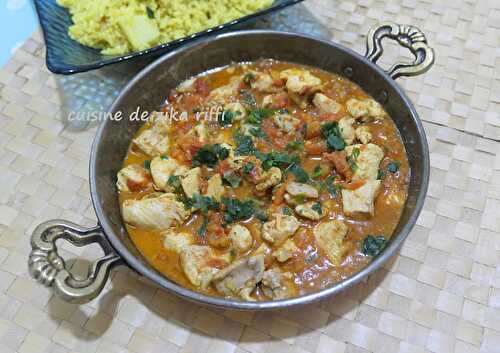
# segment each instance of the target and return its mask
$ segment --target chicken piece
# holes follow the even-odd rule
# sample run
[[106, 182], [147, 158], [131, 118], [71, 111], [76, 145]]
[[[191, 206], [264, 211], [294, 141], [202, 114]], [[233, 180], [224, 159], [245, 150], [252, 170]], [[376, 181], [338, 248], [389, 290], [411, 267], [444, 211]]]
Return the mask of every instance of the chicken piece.
[[225, 109], [226, 111], [230, 111], [234, 113], [233, 117], [233, 121], [240, 121], [246, 118], [248, 114], [247, 115], [247, 111], [245, 108], [241, 103], [237, 102], [233, 102], [225, 105]]
[[313, 231], [317, 244], [324, 252], [329, 260], [333, 265], [338, 266], [341, 264], [344, 252], [343, 245], [343, 241], [348, 231], [347, 225], [343, 222], [339, 220], [333, 220], [318, 224]]
[[170, 117], [166, 114], [167, 113], [154, 111], [155, 112], [152, 112], [148, 118], [148, 122], [150, 122], [152, 127], [150, 128], [154, 131], [162, 135], [166, 135], [169, 131], [169, 130], [171, 123]]
[[256, 300], [250, 296], [250, 295], [258, 283], [262, 280], [262, 276], [265, 269], [263, 253], [239, 259], [217, 273], [213, 276], [213, 284], [218, 291], [226, 296], [230, 297], [235, 296], [243, 298], [245, 300], [252, 301]]
[[156, 157], [152, 159], [150, 165], [150, 169], [153, 180], [157, 190], [162, 190], [168, 192], [173, 191], [171, 187], [168, 185], [168, 181], [171, 176], [177, 175], [181, 175], [187, 172], [188, 168], [178, 163], [175, 159], [171, 158], [165, 159], [160, 157]]
[[307, 198], [318, 198], [319, 195], [317, 189], [312, 186], [308, 184], [295, 182], [289, 182], [286, 186], [286, 190], [290, 195], [295, 196], [301, 196]]
[[238, 93], [242, 78], [243, 77], [237, 76], [239, 77], [232, 77], [229, 84], [222, 86], [211, 91], [208, 97], [208, 101], [211, 101], [215, 103], [224, 104], [229, 102], [230, 98], [234, 96]]
[[125, 222], [134, 226], [145, 228], [158, 229], [166, 229], [174, 225], [184, 222], [190, 216], [190, 211], [185, 208], [183, 203], [176, 200], [176, 195], [168, 193], [157, 197], [146, 198], [139, 200], [129, 199], [124, 201], [122, 207], [122, 214]]
[[187, 197], [192, 197], [196, 194], [200, 194], [200, 186], [201, 168], [197, 167], [186, 172], [181, 178], [181, 184], [184, 191]]
[[347, 161], [347, 153], [344, 151], [338, 151], [330, 153], [324, 153], [323, 156], [324, 159], [332, 163], [333, 166], [338, 173], [344, 176], [348, 180], [352, 179], [353, 173]]
[[286, 81], [286, 87], [288, 92], [295, 93], [301, 95], [307, 95], [312, 94], [320, 90], [322, 82], [319, 78], [311, 74], [310, 71], [302, 69], [290, 69], [280, 72], [280, 78]]
[[264, 223], [262, 227], [262, 238], [270, 243], [274, 243], [278, 244], [290, 237], [294, 235], [300, 225], [296, 217], [284, 215], [280, 213], [275, 213], [273, 216], [274, 219], [270, 221]]
[[344, 189], [342, 191], [343, 211], [348, 215], [352, 215], [358, 213], [366, 213], [374, 216], [374, 201], [380, 188], [381, 182], [380, 180], [366, 180], [366, 182], [360, 187], [354, 190]]
[[219, 272], [219, 269], [212, 265], [217, 264], [224, 264], [225, 261], [216, 257], [213, 251], [209, 246], [189, 245], [181, 249], [179, 260], [180, 260], [180, 265], [189, 281], [195, 286], [203, 288], [207, 288], [215, 274]]
[[294, 253], [295, 253], [300, 249], [296, 246], [295, 242], [291, 239], [287, 239], [277, 250], [272, 253], [272, 257], [273, 257], [279, 262], [285, 262], [291, 258], [292, 258]]
[[308, 219], [317, 221], [317, 220], [321, 219], [324, 215], [323, 210], [322, 212], [321, 205], [316, 201], [312, 201], [302, 204], [301, 204], [295, 207], [295, 212], [300, 215], [300, 216]]
[[282, 173], [280, 169], [276, 167], [271, 167], [268, 171], [263, 173], [261, 177], [258, 179], [258, 183], [256, 186], [256, 190], [259, 191], [264, 191], [280, 183], [282, 178]]
[[316, 93], [313, 100], [313, 104], [319, 109], [321, 113], [331, 114], [335, 114], [339, 112], [341, 108], [341, 105], [334, 100], [325, 95], [321, 93]]
[[355, 123], [355, 119], [351, 117], [344, 117], [339, 121], [338, 125], [341, 136], [344, 140], [347, 145], [349, 145], [353, 144], [356, 136], [355, 131], [353, 124]]
[[301, 120], [296, 118], [289, 114], [278, 114], [274, 115], [273, 120], [274, 124], [283, 132], [287, 134], [291, 134], [292, 133], [294, 134], [298, 127], [301, 123]]
[[278, 88], [274, 85], [274, 81], [270, 74], [259, 72], [253, 71], [251, 72], [254, 76], [254, 77], [250, 84], [251, 84], [252, 89], [256, 89], [258, 91], [262, 93], [271, 93], [276, 92]]
[[176, 90], [181, 93], [184, 93], [193, 92], [195, 88], [194, 85], [196, 81], [197, 78], [192, 78], [184, 81], [180, 84], [179, 85]]
[[225, 188], [222, 183], [222, 179], [220, 174], [215, 174], [208, 180], [207, 185], [207, 190], [205, 195], [211, 197], [213, 197], [215, 200], [220, 201], [225, 192]]
[[195, 240], [193, 234], [185, 232], [180, 232], [177, 230], [169, 229], [161, 233], [161, 235], [163, 238], [163, 246], [167, 249], [175, 252], [180, 253], [182, 249], [186, 247], [195, 243]]
[[376, 180], [378, 175], [379, 167], [380, 163], [384, 156], [383, 150], [378, 146], [374, 144], [370, 143], [365, 145], [359, 144], [348, 146], [345, 149], [348, 157], [352, 156], [354, 151], [359, 151], [359, 155], [355, 158], [353, 158], [356, 165], [352, 179], [354, 181], [363, 179], [372, 180]]
[[372, 135], [369, 128], [366, 126], [360, 126], [355, 130], [356, 138], [363, 144], [368, 144], [372, 139]]
[[149, 129], [142, 132], [137, 138], [133, 139], [133, 143], [148, 155], [153, 157], [157, 156], [166, 155], [169, 150], [169, 139], [167, 135], [164, 135], [158, 132], [153, 129]]
[[280, 93], [267, 95], [263, 97], [262, 104], [263, 108], [278, 109], [282, 109], [286, 107], [287, 106], [289, 102], [289, 98], [287, 93], [286, 92], [282, 92]]
[[135, 192], [143, 190], [149, 188], [151, 185], [151, 178], [150, 174], [143, 166], [136, 164], [132, 164], [120, 170], [117, 174], [117, 187], [120, 192]]
[[245, 226], [237, 225], [232, 226], [229, 232], [229, 237], [231, 238], [233, 245], [239, 252], [243, 252], [248, 250], [252, 246], [253, 240], [252, 236], [249, 230]]
[[262, 279], [262, 289], [265, 295], [271, 299], [276, 300], [282, 299], [289, 298], [295, 295], [296, 291], [293, 284], [293, 275], [289, 272], [284, 273], [278, 268], [273, 268], [264, 272]]
[[382, 107], [379, 103], [372, 99], [359, 100], [357, 99], [349, 99], [346, 104], [347, 110], [351, 116], [357, 119], [360, 119], [365, 122], [373, 119], [378, 120], [382, 120], [386, 115]]

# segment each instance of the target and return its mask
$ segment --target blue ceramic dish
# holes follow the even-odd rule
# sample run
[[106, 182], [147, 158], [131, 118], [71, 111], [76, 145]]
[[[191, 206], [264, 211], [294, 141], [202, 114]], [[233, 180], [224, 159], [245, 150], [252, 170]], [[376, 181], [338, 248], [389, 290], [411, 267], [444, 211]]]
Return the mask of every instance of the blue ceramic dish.
[[71, 39], [68, 34], [68, 29], [72, 24], [71, 16], [67, 10], [57, 4], [56, 0], [34, 0], [36, 10], [43, 33], [46, 45], [46, 61], [48, 69], [52, 72], [58, 74], [72, 74], [96, 69], [107, 65], [141, 57], [157, 56], [182, 45], [210, 35], [230, 29], [269, 13], [274, 12], [303, 1], [304, 0], [276, 0], [272, 6], [261, 11], [252, 14], [189, 36], [156, 46], [146, 50], [115, 56], [102, 55], [100, 51], [81, 44]]

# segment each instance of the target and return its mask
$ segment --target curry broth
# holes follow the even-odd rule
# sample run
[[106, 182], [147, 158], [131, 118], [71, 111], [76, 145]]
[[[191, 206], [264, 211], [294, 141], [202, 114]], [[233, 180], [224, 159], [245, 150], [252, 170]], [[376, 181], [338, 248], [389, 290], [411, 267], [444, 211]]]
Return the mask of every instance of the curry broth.
[[[301, 226], [293, 238], [299, 250], [292, 258], [284, 263], [279, 263], [273, 258], [267, 262], [293, 274], [293, 279], [299, 296], [326, 288], [359, 271], [371, 261], [371, 257], [364, 255], [360, 250], [360, 243], [367, 234], [380, 235], [390, 238], [399, 221], [406, 200], [410, 171], [405, 149], [396, 127], [388, 115], [385, 119], [366, 123], [372, 133], [372, 143], [380, 146], [384, 151], [384, 157], [380, 165], [380, 170], [386, 170], [389, 163], [396, 160], [400, 163], [398, 171], [394, 173], [387, 173], [383, 179], [381, 190], [375, 201], [375, 215], [372, 217], [360, 215], [350, 217], [343, 214], [341, 202], [324, 191], [319, 198], [328, 215], [321, 221], [337, 219], [344, 220], [348, 224], [349, 230], [345, 239], [345, 255], [341, 266], [334, 266], [316, 245], [312, 230], [313, 226], [319, 222], [298, 218]], [[127, 230], [132, 240], [144, 257], [154, 268], [167, 277], [182, 286], [211, 295], [220, 295], [211, 285], [206, 289], [197, 288], [189, 282], [179, 264], [179, 256], [176, 252], [164, 249], [161, 231], [138, 228], [127, 224]], [[227, 84], [231, 77], [241, 75], [248, 69], [270, 69], [279, 71], [291, 68], [304, 67], [295, 64], [271, 61], [244, 64], [236, 64], [201, 76], [207, 82], [209, 91]], [[357, 85], [345, 78], [318, 69], [306, 67], [310, 72], [328, 83], [325, 90], [329, 96], [344, 106], [347, 100], [351, 98], [364, 99], [371, 98]], [[168, 99], [166, 107], [172, 106], [190, 112], [190, 121], [173, 123], [174, 127], [170, 133], [171, 147], [175, 153], [175, 142], [182, 133], [193, 127], [193, 111], [200, 102], [195, 98], [185, 99], [177, 104]], [[248, 227], [253, 238], [253, 245], [247, 254], [258, 248], [263, 241], [260, 235], [261, 221], [254, 217], [241, 223]], [[123, 163], [123, 167], [134, 164], [143, 164], [152, 159], [132, 144]], [[289, 110], [292, 115], [300, 117], [307, 122], [318, 119], [318, 114], [310, 104], [305, 110], [291, 104]], [[202, 217], [196, 211], [179, 230], [196, 234], [202, 222]], [[318, 165], [324, 165], [320, 156], [303, 156], [301, 166], [311, 175]], [[227, 187], [228, 195], [243, 198], [251, 195], [251, 186], [244, 180], [243, 185], [235, 189]], [[140, 199], [150, 192], [120, 192], [119, 197], [120, 204], [129, 199]], [[257, 286], [254, 295], [258, 300], [267, 299]], [[268, 151], [272, 148], [267, 144], [260, 145], [257, 141], [256, 146], [264, 151]], [[262, 94], [254, 92], [257, 102], [262, 100]], [[200, 244], [206, 244], [206, 239], [198, 237], [196, 241]], [[140, 129], [139, 134], [150, 126], [148, 122]], [[270, 203], [269, 208], [272, 212], [278, 208]], [[230, 127], [226, 132], [230, 137], [233, 132]], [[283, 143], [290, 142], [285, 135]], [[246, 254], [238, 254], [239, 258]]]

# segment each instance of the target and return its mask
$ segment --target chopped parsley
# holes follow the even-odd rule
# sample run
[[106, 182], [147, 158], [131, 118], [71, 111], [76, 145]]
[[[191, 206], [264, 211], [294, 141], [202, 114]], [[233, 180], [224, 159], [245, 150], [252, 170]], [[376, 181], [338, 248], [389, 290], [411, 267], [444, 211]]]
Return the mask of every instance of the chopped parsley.
[[205, 216], [204, 215], [203, 221], [197, 232], [197, 234], [201, 237], [205, 237], [207, 230], [208, 222], [208, 218]]
[[344, 149], [346, 145], [345, 141], [341, 136], [340, 129], [337, 122], [329, 122], [321, 125], [321, 131], [322, 135], [326, 140], [329, 151], [339, 151]]
[[347, 159], [348, 164], [353, 172], [355, 172], [358, 168], [358, 166], [356, 162], [360, 154], [360, 152], [359, 148], [353, 148], [352, 152]]
[[240, 93], [241, 94], [243, 99], [243, 103], [244, 103], [250, 106], [256, 106], [257, 103], [256, 102], [255, 98], [249, 90], [241, 90]]
[[231, 172], [226, 172], [224, 173], [222, 178], [225, 183], [233, 188], [237, 188], [240, 184], [242, 179], [237, 173], [230, 171]]
[[384, 248], [386, 247], [387, 243], [387, 241], [384, 236], [378, 236], [368, 235], [363, 241], [362, 248], [362, 252], [366, 255], [372, 256], [372, 257], [376, 256], [381, 253]]
[[154, 13], [153, 11], [150, 7], [146, 6], [146, 12], [149, 19], [154, 19], [155, 15], [154, 17]]
[[289, 142], [286, 146], [286, 149], [290, 151], [300, 151], [304, 149], [304, 141], [296, 140], [297, 141], [293, 141]]
[[248, 116], [246, 120], [247, 123], [254, 125], [261, 125], [264, 119], [268, 118], [269, 117], [275, 113], [275, 110], [267, 109], [251, 109], [248, 114]]
[[254, 81], [256, 77], [255, 76], [252, 72], [249, 72], [245, 74], [243, 78], [243, 82], [248, 85], [249, 85]]
[[176, 175], [172, 175], [168, 178], [167, 183], [167, 185], [173, 188], [175, 193], [178, 194], [182, 194], [183, 192], [180, 177]]
[[386, 173], [381, 169], [379, 169], [377, 176], [377, 180], [382, 180], [385, 176]]
[[312, 176], [314, 179], [318, 179], [319, 178], [323, 175], [323, 171], [321, 165], [318, 164], [314, 169], [313, 172]]
[[161, 158], [161, 160], [167, 160], [170, 158], [167, 156], [163, 155], [159, 158]]
[[284, 215], [291, 216], [293, 214], [292, 210], [288, 207], [284, 207], [282, 210], [282, 212]]
[[151, 161], [149, 160], [145, 160], [143, 163], [144, 168], [148, 170], [150, 170], [151, 166]]
[[239, 156], [246, 155], [251, 155], [255, 153], [256, 149], [250, 136], [244, 135], [239, 132], [238, 132], [234, 135], [234, 139], [237, 146], [235, 150], [235, 154]]
[[234, 119], [239, 115], [241, 115], [241, 111], [236, 111], [226, 110], [221, 113], [218, 118], [218, 122], [220, 126], [225, 127], [229, 126], [229, 125], [233, 124]]
[[259, 127], [254, 127], [256, 128], [252, 128], [249, 130], [250, 134], [254, 136], [255, 137], [260, 138], [265, 140], [269, 140], [269, 138], [265, 132]]
[[310, 181], [310, 178], [307, 172], [301, 167], [297, 164], [294, 164], [290, 166], [289, 171], [293, 173], [297, 182], [304, 183], [306, 183]]
[[342, 188], [343, 187], [339, 184], [334, 184], [335, 178], [334, 176], [328, 176], [321, 186], [322, 189], [326, 187], [327, 191], [331, 194], [331, 196], [336, 198], [339, 195]]
[[313, 205], [312, 205], [311, 209], [318, 213], [320, 215], [324, 214], [323, 213], [322, 207], [320, 203], [318, 202]]
[[255, 167], [253, 163], [249, 162], [250, 163], [245, 164], [242, 169], [243, 173], [247, 175], [251, 173], [254, 168]]
[[223, 197], [221, 201], [225, 207], [224, 218], [225, 223], [228, 224], [240, 220], [245, 220], [251, 217], [254, 213], [254, 201], [250, 200], [242, 201], [235, 198], [227, 198]]
[[227, 148], [223, 147], [219, 144], [213, 145], [206, 145], [197, 151], [193, 158], [192, 162], [193, 166], [198, 166], [205, 165], [211, 168], [215, 167], [219, 161], [225, 160], [229, 155], [229, 151]]
[[400, 167], [401, 163], [397, 161], [396, 161], [388, 164], [387, 169], [390, 173], [394, 173], [398, 172]]
[[292, 165], [300, 163], [300, 159], [298, 155], [285, 153], [283, 152], [272, 151], [269, 153], [263, 153], [256, 150], [255, 156], [262, 161], [262, 168], [266, 171], [273, 167], [277, 167], [281, 169], [285, 169], [288, 168]]
[[206, 196], [198, 195], [200, 194], [195, 194], [192, 198], [188, 199], [192, 209], [193, 208], [199, 210], [204, 214], [206, 215], [210, 210], [214, 211], [218, 211], [220, 209], [220, 205], [215, 198]]

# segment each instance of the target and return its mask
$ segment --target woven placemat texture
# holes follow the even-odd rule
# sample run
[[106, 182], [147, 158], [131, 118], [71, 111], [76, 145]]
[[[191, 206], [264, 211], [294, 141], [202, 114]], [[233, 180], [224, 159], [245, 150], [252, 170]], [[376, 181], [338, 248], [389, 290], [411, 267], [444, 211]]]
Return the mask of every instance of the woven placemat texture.
[[[95, 127], [81, 131], [69, 130], [64, 123], [65, 102], [62, 97], [61, 80], [48, 72], [44, 64], [44, 48], [39, 33], [28, 40], [0, 72], [0, 243], [0, 352], [5, 353], [120, 353], [124, 352], [263, 353], [352, 353], [371, 352], [500, 353], [500, 162], [500, 73], [500, 0], [393, 0], [308, 0], [302, 7], [330, 30], [332, 39], [363, 53], [366, 33], [371, 26], [385, 20], [418, 25], [436, 50], [436, 66], [424, 76], [400, 80], [424, 120], [431, 153], [431, 182], [426, 204], [417, 224], [398, 255], [363, 283], [338, 296], [310, 306], [291, 310], [262, 313], [224, 311], [204, 308], [179, 299], [123, 268], [114, 272], [102, 295], [91, 303], [79, 306], [63, 302], [29, 277], [26, 269], [30, 235], [35, 225], [52, 218], [63, 218], [85, 225], [93, 225], [96, 221], [88, 190], [88, 158]], [[63, 245], [64, 257], [90, 260], [99, 255], [96, 248], [75, 248]], [[391, 44], [381, 62], [386, 65], [407, 54]], [[74, 261], [75, 272], [86, 267], [87, 260]]]

